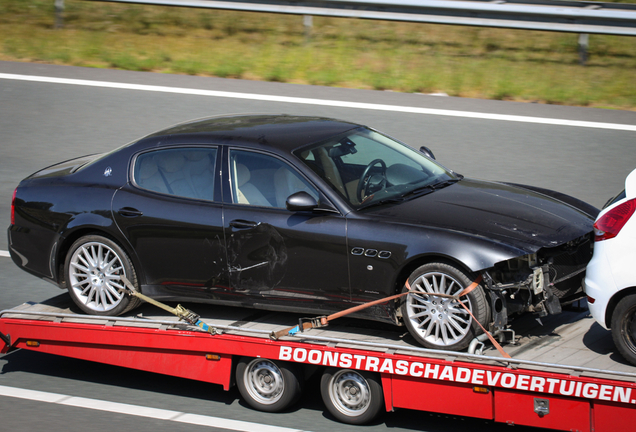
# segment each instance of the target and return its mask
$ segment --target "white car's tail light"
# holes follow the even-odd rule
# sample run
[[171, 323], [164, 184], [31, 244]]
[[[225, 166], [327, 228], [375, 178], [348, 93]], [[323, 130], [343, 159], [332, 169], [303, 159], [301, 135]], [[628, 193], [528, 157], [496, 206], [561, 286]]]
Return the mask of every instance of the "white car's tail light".
[[610, 239], [616, 237], [627, 222], [636, 210], [636, 199], [632, 199], [613, 208], [599, 218], [594, 225], [595, 241], [600, 241]]

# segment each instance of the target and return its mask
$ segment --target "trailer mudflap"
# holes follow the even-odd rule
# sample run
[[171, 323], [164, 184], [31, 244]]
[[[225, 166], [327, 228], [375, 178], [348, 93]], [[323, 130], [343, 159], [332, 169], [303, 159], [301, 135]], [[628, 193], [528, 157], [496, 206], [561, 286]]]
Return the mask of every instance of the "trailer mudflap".
[[0, 340], [1, 338], [5, 345], [0, 348], [0, 353], [3, 354], [8, 352], [11, 348], [11, 337], [10, 333], [5, 335], [4, 333], [0, 332]]

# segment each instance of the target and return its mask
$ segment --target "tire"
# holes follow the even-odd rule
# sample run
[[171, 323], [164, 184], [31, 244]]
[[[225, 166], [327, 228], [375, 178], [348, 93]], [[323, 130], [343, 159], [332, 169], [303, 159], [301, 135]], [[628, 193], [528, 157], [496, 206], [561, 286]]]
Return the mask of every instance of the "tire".
[[613, 340], [616, 347], [622, 356], [633, 365], [636, 365], [636, 293], [625, 297], [619, 301], [612, 315], [611, 322], [611, 331]]
[[138, 284], [136, 273], [128, 256], [119, 245], [107, 238], [97, 235], [87, 235], [74, 242], [67, 255], [64, 266], [65, 278], [70, 296], [78, 307], [88, 314], [108, 316], [118, 316], [138, 306], [142, 302], [137, 298], [131, 296], [119, 290], [125, 288], [120, 276], [125, 275], [136, 288]]
[[[458, 351], [464, 349], [470, 344], [471, 340], [483, 332], [479, 326], [466, 311], [456, 300], [436, 296], [432, 293], [457, 294], [472, 283], [471, 278], [461, 270], [449, 264], [443, 263], [429, 263], [418, 268], [409, 277], [410, 289], [426, 293], [421, 296], [413, 294], [408, 294], [402, 298], [401, 311], [404, 322], [412, 336], [423, 346], [427, 348]], [[482, 286], [479, 286], [459, 300], [465, 304], [479, 322], [485, 327], [490, 319], [490, 309]]]
[[242, 358], [239, 362], [236, 369], [237, 385], [244, 400], [252, 407], [258, 410], [268, 412], [280, 412], [299, 400], [302, 393], [302, 383], [300, 367], [292, 363], [276, 361], [260, 358]]
[[358, 425], [369, 423], [379, 415], [384, 401], [382, 387], [376, 375], [368, 372], [345, 369], [329, 368], [323, 374], [321, 380], [321, 394], [325, 405], [329, 412], [340, 422]]

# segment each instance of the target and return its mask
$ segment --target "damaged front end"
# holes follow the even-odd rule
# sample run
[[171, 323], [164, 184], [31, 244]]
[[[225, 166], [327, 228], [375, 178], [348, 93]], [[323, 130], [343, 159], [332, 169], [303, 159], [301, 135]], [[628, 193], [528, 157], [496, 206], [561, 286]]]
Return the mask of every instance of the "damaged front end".
[[556, 247], [539, 249], [537, 252], [497, 263], [494, 267], [482, 272], [485, 284], [490, 295], [493, 320], [496, 329], [503, 329], [508, 322], [509, 316], [525, 312], [537, 313], [541, 317], [562, 312], [562, 305], [569, 304], [584, 297], [582, 286], [586, 267], [592, 256], [593, 248], [593, 237], [591, 232], [583, 236]]

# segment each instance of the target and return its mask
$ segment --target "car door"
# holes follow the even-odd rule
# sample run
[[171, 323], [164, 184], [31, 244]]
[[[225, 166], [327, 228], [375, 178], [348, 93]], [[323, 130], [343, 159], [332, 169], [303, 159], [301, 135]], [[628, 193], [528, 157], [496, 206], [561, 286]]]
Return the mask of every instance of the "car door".
[[250, 295], [255, 304], [273, 308], [313, 310], [335, 310], [343, 308], [342, 302], [350, 302], [346, 239], [346, 220], [338, 211], [326, 205], [322, 210], [292, 212], [286, 209], [286, 198], [295, 192], [304, 191], [323, 204], [327, 200], [304, 176], [288, 163], [273, 155], [255, 151], [230, 148], [226, 160], [227, 168], [222, 171], [228, 173], [224, 215], [230, 283], [233, 290]]
[[218, 151], [217, 147], [202, 147], [192, 146], [160, 149], [139, 154], [134, 159], [131, 172], [131, 181], [115, 193], [112, 203], [112, 212], [116, 223], [135, 251], [139, 265], [137, 270], [142, 277], [144, 292], [159, 297], [193, 297], [217, 299], [227, 298], [227, 264], [223, 229], [221, 193], [219, 184]]

